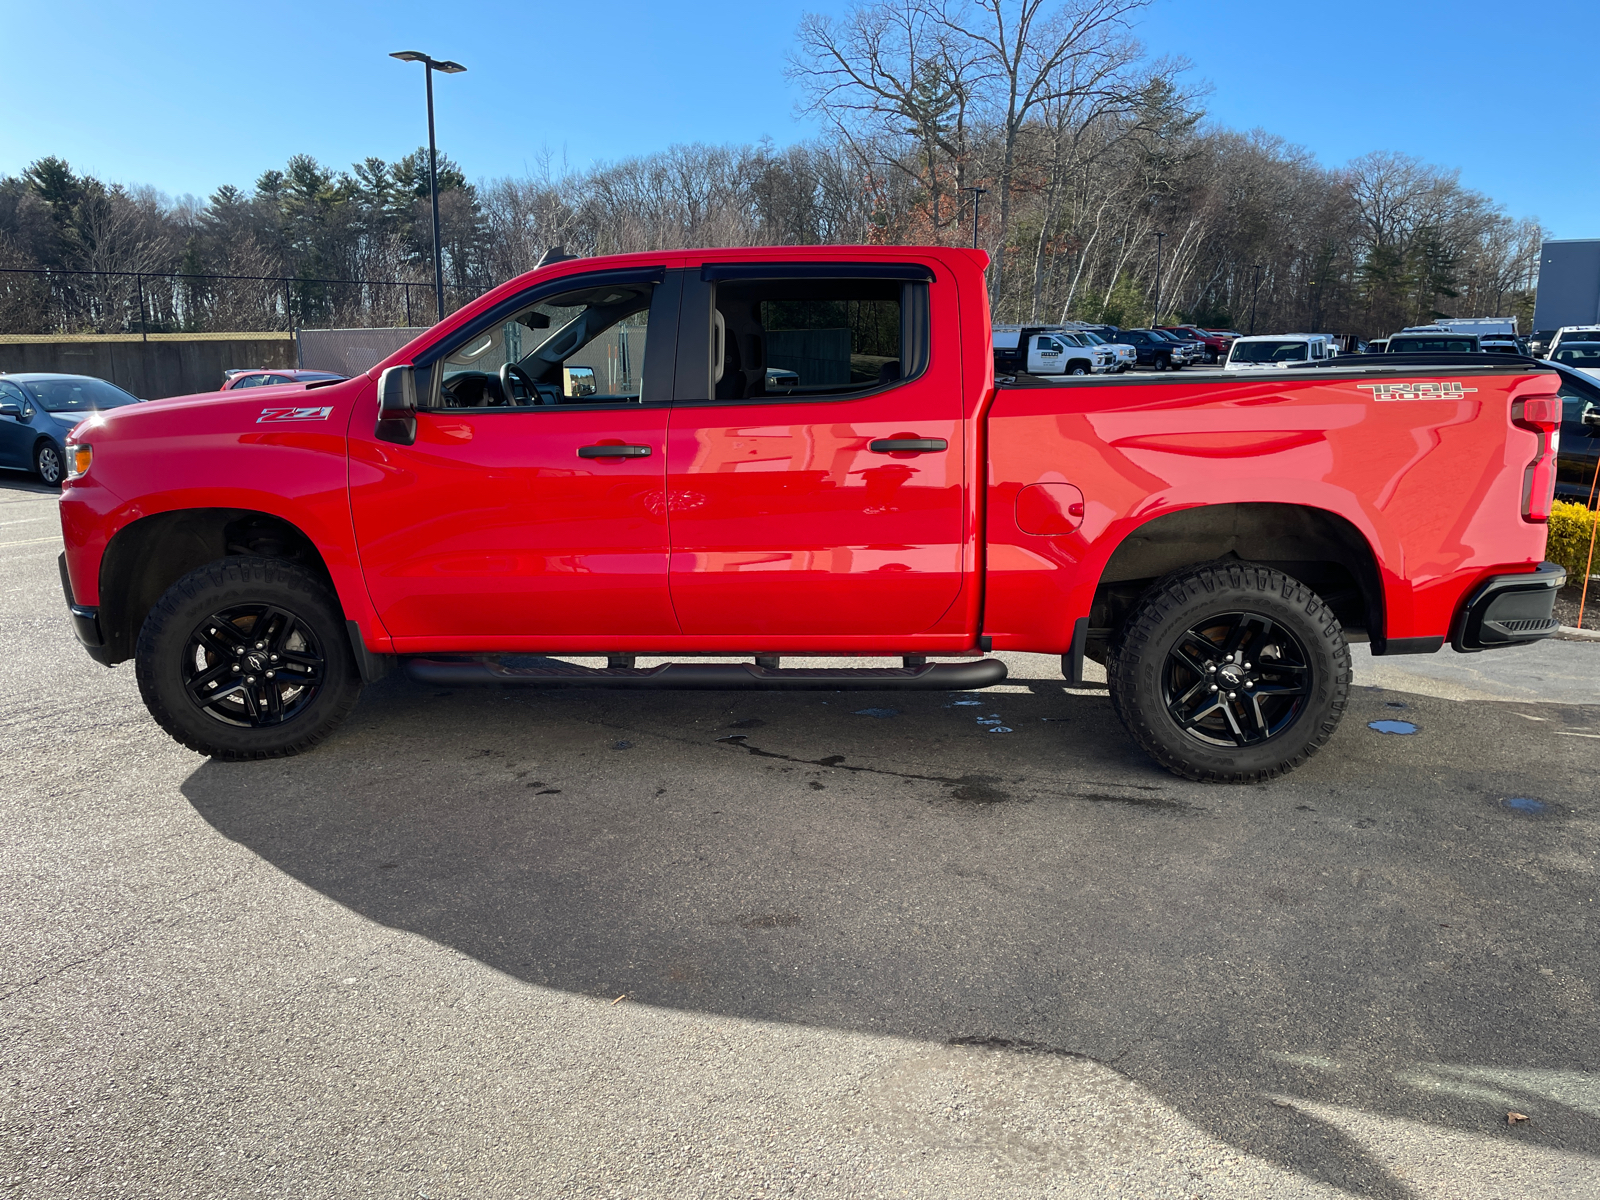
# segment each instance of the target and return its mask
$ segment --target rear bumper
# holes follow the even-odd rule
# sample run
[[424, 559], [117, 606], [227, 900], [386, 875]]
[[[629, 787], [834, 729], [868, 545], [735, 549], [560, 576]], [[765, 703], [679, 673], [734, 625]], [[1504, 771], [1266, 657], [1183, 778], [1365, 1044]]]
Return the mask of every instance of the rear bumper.
[[1460, 610], [1452, 626], [1450, 645], [1459, 652], [1470, 652], [1529, 643], [1553, 635], [1560, 625], [1552, 615], [1557, 592], [1566, 583], [1566, 570], [1556, 563], [1540, 563], [1533, 572], [1494, 576], [1482, 583]]
[[107, 661], [108, 651], [100, 624], [98, 607], [75, 604], [66, 562], [66, 556], [64, 552], [58, 558], [58, 565], [67, 607], [73, 624], [75, 635], [91, 657], [104, 665], [110, 665]]

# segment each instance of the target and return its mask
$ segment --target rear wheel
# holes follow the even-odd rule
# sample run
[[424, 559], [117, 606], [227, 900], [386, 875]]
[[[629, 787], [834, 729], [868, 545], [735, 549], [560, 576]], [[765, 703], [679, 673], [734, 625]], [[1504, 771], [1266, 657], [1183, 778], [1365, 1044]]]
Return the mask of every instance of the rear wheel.
[[1170, 575], [1151, 588], [1124, 626], [1106, 664], [1113, 706], [1130, 734], [1164, 767], [1188, 779], [1249, 784], [1270, 779], [1302, 764], [1333, 736], [1347, 702], [1351, 678], [1350, 652], [1337, 618], [1319, 597], [1298, 580], [1260, 565], [1229, 563], [1187, 569]]
[[278, 560], [244, 556], [222, 559], [187, 574], [169, 589], [145, 619], [136, 650], [137, 676], [144, 701], [152, 715], [177, 741], [201, 753], [231, 761], [297, 754], [320, 742], [354, 706], [361, 685], [337, 599], [317, 577], [297, 565]]

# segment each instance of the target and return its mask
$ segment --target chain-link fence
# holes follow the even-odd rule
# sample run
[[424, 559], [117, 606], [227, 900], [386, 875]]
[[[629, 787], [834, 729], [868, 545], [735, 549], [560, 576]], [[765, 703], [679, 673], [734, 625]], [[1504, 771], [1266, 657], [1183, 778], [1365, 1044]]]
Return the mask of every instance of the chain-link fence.
[[425, 331], [427, 327], [377, 327], [341, 329], [301, 329], [297, 331], [297, 365], [305, 369], [329, 371], [348, 376], [365, 372]]
[[[376, 280], [114, 271], [72, 271], [47, 268], [0, 268], [0, 334], [263, 332], [312, 327], [368, 328], [402, 326], [410, 328], [431, 324], [437, 314], [432, 280]], [[478, 294], [477, 290], [445, 286], [445, 312], [454, 311]]]

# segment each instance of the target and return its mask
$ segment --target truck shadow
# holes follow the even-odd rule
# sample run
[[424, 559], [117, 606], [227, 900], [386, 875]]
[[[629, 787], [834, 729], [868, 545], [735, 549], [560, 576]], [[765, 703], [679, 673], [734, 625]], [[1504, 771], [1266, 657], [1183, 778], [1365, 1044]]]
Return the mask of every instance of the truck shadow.
[[[1530, 874], [1526, 863], [1578, 851], [1582, 797], [1547, 795], [1541, 817], [1508, 811], [1494, 799], [1513, 777], [1487, 750], [1512, 714], [1413, 698], [1408, 716], [1428, 729], [1467, 719], [1459, 737], [1378, 738], [1362, 726], [1384, 712], [1383, 693], [1362, 689], [1334, 748], [1288, 779], [1256, 790], [1188, 785], [1155, 769], [1126, 738], [1104, 699], [1040, 683], [1033, 694], [648, 694], [493, 690], [441, 694], [394, 679], [371, 689], [349, 725], [314, 754], [280, 763], [202, 765], [183, 789], [205, 821], [296, 879], [375, 922], [427, 937], [535, 985], [686, 1010], [1097, 1060], [1238, 1150], [1363, 1196], [1412, 1196], [1379, 1149], [1319, 1107], [1600, 1154], [1600, 1107], [1568, 1087], [1598, 1043], [1582, 872]], [[1536, 1115], [1536, 1125], [1505, 1129], [1507, 1108]]]

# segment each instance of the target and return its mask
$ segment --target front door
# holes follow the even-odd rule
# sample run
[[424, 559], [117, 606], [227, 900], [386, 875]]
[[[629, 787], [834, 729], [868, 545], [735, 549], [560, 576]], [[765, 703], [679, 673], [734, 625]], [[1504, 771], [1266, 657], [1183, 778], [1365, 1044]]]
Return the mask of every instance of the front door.
[[32, 470], [32, 448], [37, 436], [31, 423], [37, 409], [29, 397], [15, 384], [0, 379], [0, 403], [15, 405], [16, 414], [0, 414], [0, 466]]
[[[416, 442], [408, 446], [377, 440], [370, 429], [352, 429], [351, 497], [363, 570], [380, 619], [395, 639], [450, 639], [491, 649], [495, 638], [663, 636], [678, 632], [667, 589], [666, 433], [676, 308], [660, 287], [661, 270], [570, 276], [537, 289], [419, 356], [428, 402], [418, 413]], [[668, 330], [663, 349], [648, 341], [652, 326]]]
[[[954, 333], [955, 305], [949, 289], [931, 289], [921, 269], [881, 267], [879, 275], [854, 276], [847, 266], [832, 279], [801, 268], [786, 279], [778, 268], [711, 267], [686, 281], [667, 463], [672, 536], [671, 594], [678, 619], [686, 635], [741, 635], [776, 646], [784, 637], [917, 634], [935, 626], [961, 593], [965, 527], [963, 426]], [[930, 321], [948, 324], [938, 352], [930, 352]], [[950, 310], [929, 311], [930, 293]]]

